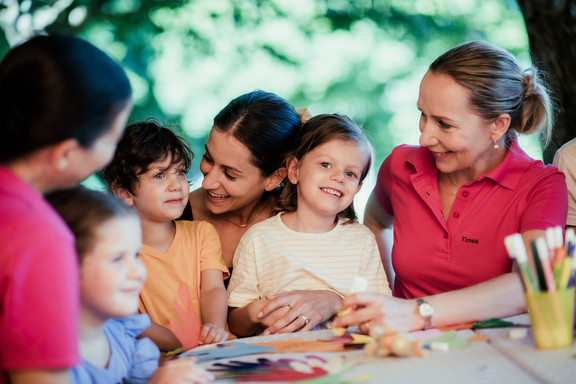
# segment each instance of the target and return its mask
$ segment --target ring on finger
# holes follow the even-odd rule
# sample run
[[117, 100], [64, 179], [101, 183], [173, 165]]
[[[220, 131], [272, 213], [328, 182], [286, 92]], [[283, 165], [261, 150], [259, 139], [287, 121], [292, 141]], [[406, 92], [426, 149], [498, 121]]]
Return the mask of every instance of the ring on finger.
[[304, 320], [305, 324], [305, 325], [309, 325], [308, 324], [310, 320], [309, 318], [304, 315], [300, 314], [299, 316], [298, 314], [298, 318], [302, 318]]

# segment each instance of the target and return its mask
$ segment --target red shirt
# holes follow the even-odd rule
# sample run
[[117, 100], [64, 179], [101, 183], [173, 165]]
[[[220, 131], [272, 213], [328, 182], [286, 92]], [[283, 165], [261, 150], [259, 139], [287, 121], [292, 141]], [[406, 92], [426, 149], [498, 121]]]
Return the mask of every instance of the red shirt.
[[79, 271], [73, 236], [64, 222], [38, 192], [7, 169], [0, 166], [0, 384], [5, 382], [5, 371], [37, 369], [61, 369], [80, 363], [78, 347]]
[[488, 173], [461, 187], [447, 220], [443, 216], [438, 187], [438, 173], [433, 156], [427, 148], [404, 145], [395, 148], [383, 163], [379, 171], [375, 194], [383, 208], [393, 217], [394, 237], [392, 261], [395, 272], [394, 295], [398, 297], [413, 298], [455, 290], [480, 283], [511, 271], [511, 261], [504, 246], [504, 238], [510, 234], [535, 229], [545, 229], [551, 226], [565, 226], [567, 213], [567, 193], [564, 175], [554, 167], [530, 158], [514, 141], [502, 163]]

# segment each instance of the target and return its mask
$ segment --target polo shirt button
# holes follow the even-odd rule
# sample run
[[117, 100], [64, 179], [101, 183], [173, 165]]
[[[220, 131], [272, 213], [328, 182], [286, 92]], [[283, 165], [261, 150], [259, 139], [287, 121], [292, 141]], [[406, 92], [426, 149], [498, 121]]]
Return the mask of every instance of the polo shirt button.
[[448, 233], [446, 232], [444, 232], [444, 238], [447, 239], [448, 237]]
[[468, 197], [469, 193], [466, 191], [465, 190], [462, 194], [463, 197], [466, 198]]
[[457, 219], [459, 218], [459, 213], [457, 212], [456, 211], [453, 215], [454, 218]]

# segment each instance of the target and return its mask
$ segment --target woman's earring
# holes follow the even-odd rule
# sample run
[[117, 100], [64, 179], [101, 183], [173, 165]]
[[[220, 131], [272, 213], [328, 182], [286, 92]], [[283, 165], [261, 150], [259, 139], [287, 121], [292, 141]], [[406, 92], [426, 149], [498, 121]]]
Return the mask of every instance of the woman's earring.
[[494, 140], [494, 149], [499, 149], [499, 146], [495, 138]]

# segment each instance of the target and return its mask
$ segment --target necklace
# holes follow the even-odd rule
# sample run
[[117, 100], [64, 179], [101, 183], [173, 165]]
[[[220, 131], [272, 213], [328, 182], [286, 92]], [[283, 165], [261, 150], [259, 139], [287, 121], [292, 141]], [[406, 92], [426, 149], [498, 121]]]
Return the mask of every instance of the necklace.
[[451, 185], [458, 191], [460, 190], [460, 187], [459, 187], [453, 182], [449, 173], [446, 173], [446, 174]]
[[244, 228], [251, 224], [267, 207], [265, 204], [264, 207], [260, 209], [256, 212], [250, 215], [247, 222], [243, 224], [238, 224], [234, 222], [229, 220], [228, 218], [224, 217], [224, 220], [233, 225], [240, 228]]

